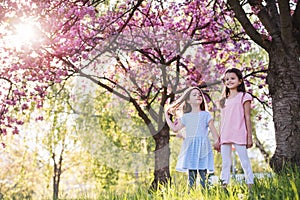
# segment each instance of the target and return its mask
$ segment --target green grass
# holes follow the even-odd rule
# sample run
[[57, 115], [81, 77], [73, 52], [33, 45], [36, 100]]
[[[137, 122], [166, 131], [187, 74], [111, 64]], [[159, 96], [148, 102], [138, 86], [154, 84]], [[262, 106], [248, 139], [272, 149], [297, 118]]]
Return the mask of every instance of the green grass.
[[214, 184], [207, 189], [203, 189], [199, 186], [195, 189], [188, 192], [186, 184], [186, 180], [179, 179], [171, 185], [161, 186], [157, 191], [149, 192], [148, 190], [149, 186], [143, 185], [138, 186], [132, 191], [132, 185], [128, 185], [128, 191], [115, 191], [95, 192], [92, 196], [88, 194], [83, 195], [77, 199], [121, 200], [186, 200], [228, 200], [278, 200], [299, 200], [300, 190], [300, 175], [299, 170], [287, 170], [279, 174], [275, 174], [270, 177], [266, 177], [258, 179], [255, 179], [255, 183], [251, 189], [248, 189], [247, 185], [243, 183], [238, 183], [233, 180], [229, 186], [225, 190], [218, 184]]

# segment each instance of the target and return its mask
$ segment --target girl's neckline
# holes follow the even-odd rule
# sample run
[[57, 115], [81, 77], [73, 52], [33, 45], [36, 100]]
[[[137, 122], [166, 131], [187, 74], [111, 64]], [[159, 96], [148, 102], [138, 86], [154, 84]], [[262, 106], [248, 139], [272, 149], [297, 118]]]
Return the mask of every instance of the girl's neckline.
[[194, 112], [190, 112], [188, 113], [194, 114], [198, 114], [204, 111], [202, 110], [200, 111]]
[[241, 92], [237, 92], [237, 94], [231, 97], [227, 97], [228, 100], [236, 98]]

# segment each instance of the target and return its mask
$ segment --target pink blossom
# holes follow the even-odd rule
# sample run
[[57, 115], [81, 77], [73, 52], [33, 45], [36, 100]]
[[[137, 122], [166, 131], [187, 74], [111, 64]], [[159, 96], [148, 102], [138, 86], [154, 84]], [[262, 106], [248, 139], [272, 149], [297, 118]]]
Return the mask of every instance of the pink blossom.
[[29, 108], [28, 103], [27, 105], [26, 103], [22, 105], [22, 110], [25, 110]]
[[35, 119], [37, 121], [42, 121], [44, 119], [43, 116], [40, 116]]
[[13, 131], [11, 132], [15, 135], [16, 134], [19, 134], [19, 131], [17, 127], [14, 127]]

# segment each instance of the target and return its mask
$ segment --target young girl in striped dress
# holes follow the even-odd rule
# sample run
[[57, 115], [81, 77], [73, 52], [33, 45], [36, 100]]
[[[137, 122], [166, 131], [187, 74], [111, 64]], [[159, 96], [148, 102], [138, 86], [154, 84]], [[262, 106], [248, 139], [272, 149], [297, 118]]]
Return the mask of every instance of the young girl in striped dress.
[[[191, 87], [186, 90], [182, 96], [165, 110], [166, 121], [168, 125], [173, 132], [177, 132], [185, 127], [185, 136], [178, 134], [176, 135], [184, 139], [181, 148], [176, 167], [176, 170], [182, 172], [188, 172], [188, 182], [189, 188], [192, 188], [199, 172], [200, 178], [200, 183], [205, 189], [205, 186], [207, 171], [214, 171], [214, 158], [210, 140], [208, 136], [208, 127], [213, 134], [213, 137], [215, 141], [215, 146], [217, 146], [219, 137], [212, 118], [209, 112], [206, 111], [206, 105], [204, 95], [200, 88], [196, 87]], [[174, 115], [174, 111], [183, 104], [183, 116], [172, 122], [170, 118], [170, 112]]]

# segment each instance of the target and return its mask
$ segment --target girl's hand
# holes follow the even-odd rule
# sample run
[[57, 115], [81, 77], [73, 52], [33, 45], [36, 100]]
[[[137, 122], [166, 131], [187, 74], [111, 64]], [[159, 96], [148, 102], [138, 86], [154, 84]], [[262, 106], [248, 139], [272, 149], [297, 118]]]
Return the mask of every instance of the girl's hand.
[[185, 138], [182, 134], [178, 133], [180, 134], [176, 134], [176, 137], [183, 139], [185, 139]]
[[165, 111], [165, 116], [166, 118], [170, 118], [170, 115], [167, 109]]
[[174, 120], [174, 122], [172, 121], [170, 117], [171, 117], [171, 115], [168, 110], [165, 110], [165, 115], [166, 121], [169, 127], [173, 132], [177, 132], [183, 128], [184, 126], [181, 122], [181, 120], [177, 118], [177, 119]]
[[246, 148], [251, 148], [253, 145], [252, 136], [248, 137], [250, 136], [247, 136], [247, 141]]
[[221, 150], [221, 146], [219, 138], [217, 141], [216, 140], [213, 146], [215, 151], [216, 150], [218, 152], [222, 151]]

